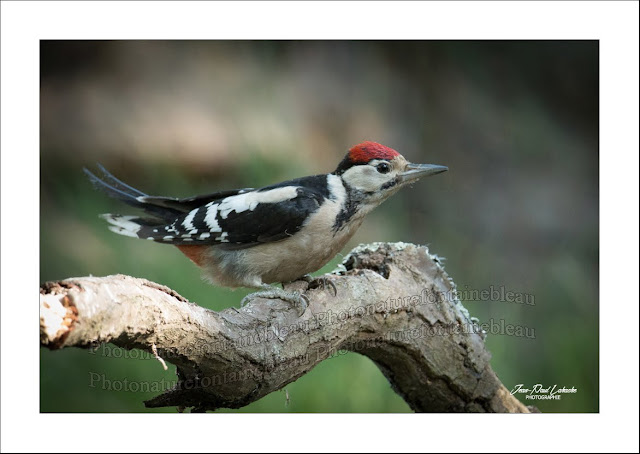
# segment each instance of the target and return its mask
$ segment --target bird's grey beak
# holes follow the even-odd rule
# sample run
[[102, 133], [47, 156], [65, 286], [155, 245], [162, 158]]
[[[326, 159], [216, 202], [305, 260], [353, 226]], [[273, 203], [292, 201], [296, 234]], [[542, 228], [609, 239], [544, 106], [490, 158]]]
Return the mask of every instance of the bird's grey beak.
[[427, 164], [415, 164], [409, 163], [407, 166], [405, 171], [399, 175], [402, 183], [407, 183], [415, 181], [423, 177], [429, 176], [441, 173], [447, 171], [448, 167], [439, 165]]

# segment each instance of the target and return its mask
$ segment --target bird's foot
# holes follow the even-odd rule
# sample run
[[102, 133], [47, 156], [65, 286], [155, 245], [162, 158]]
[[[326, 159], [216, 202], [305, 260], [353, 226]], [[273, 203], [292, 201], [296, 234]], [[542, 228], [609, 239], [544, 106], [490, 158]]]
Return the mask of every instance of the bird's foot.
[[308, 283], [308, 289], [323, 287], [321, 288], [326, 291], [328, 285], [333, 289], [334, 297], [337, 296], [337, 289], [334, 283], [330, 278], [325, 275], [316, 277], [310, 275], [306, 275], [299, 279]]
[[263, 290], [249, 294], [242, 299], [240, 305], [244, 306], [256, 298], [277, 299], [286, 301], [301, 309], [300, 315], [304, 314], [309, 304], [308, 298], [304, 295], [296, 291], [287, 291], [269, 286]]

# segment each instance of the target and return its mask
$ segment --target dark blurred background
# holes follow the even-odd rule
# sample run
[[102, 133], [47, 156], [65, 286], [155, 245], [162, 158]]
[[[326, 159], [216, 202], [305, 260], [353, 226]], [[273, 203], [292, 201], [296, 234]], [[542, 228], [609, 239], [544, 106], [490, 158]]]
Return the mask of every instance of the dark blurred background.
[[[489, 334], [486, 343], [493, 355], [492, 366], [508, 389], [518, 384], [575, 387], [578, 391], [557, 401], [524, 401], [546, 412], [597, 412], [598, 400], [598, 41], [41, 41], [41, 152], [40, 281], [87, 275], [129, 274], [165, 284], [196, 303], [216, 310], [237, 305], [248, 290], [233, 291], [205, 284], [196, 268], [175, 248], [111, 234], [97, 214], [134, 212], [92, 189], [81, 170], [100, 162], [121, 179], [153, 195], [185, 196], [244, 186], [256, 187], [303, 175], [331, 172], [350, 146], [369, 139], [395, 148], [411, 161], [448, 165], [451, 171], [405, 189], [372, 213], [343, 253], [362, 242], [403, 241], [429, 245], [430, 251], [446, 258], [446, 269], [463, 292], [499, 288], [533, 296], [536, 305], [490, 300], [463, 302], [478, 320], [526, 327], [528, 336]], [[76, 349], [53, 352], [41, 349], [41, 412], [109, 412], [176, 411], [145, 409], [141, 402], [157, 393], [117, 391], [116, 381], [165, 383], [175, 379], [175, 368], [166, 371], [142, 352], [126, 352], [108, 344], [92, 352]], [[410, 410], [371, 361], [353, 352], [329, 359], [287, 387], [287, 394], [278, 391], [239, 411], [270, 412], [406, 412]], [[341, 261], [340, 255], [322, 270], [328, 271]]]

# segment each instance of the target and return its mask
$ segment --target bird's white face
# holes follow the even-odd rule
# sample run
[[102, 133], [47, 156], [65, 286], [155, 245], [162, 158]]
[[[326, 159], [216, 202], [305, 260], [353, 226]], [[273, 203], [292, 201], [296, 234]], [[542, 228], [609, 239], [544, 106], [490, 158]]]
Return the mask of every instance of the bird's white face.
[[402, 156], [397, 156], [391, 160], [379, 159], [374, 159], [365, 164], [355, 165], [347, 170], [342, 175], [343, 181], [352, 189], [365, 193], [377, 193], [380, 195], [385, 194], [385, 198], [398, 190], [400, 186], [400, 175], [406, 170], [408, 163]]
[[392, 159], [373, 159], [364, 164], [354, 165], [346, 170], [341, 176], [354, 197], [358, 199], [362, 207], [362, 212], [366, 213], [395, 193], [401, 188], [414, 182], [423, 177], [443, 172], [448, 169], [443, 166], [427, 164], [417, 164], [409, 163], [402, 155], [397, 155]]

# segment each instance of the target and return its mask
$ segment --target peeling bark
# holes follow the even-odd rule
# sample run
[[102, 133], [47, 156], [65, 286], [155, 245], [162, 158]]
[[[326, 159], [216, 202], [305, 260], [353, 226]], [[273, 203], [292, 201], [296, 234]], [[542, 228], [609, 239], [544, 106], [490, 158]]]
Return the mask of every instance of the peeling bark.
[[340, 268], [327, 276], [337, 287], [337, 297], [330, 288], [309, 288], [306, 282], [296, 282], [286, 288], [305, 292], [310, 304], [301, 317], [296, 308], [281, 300], [256, 299], [242, 309], [230, 308], [217, 313], [189, 302], [171, 289], [145, 280], [122, 275], [74, 278], [41, 286], [41, 345], [54, 349], [69, 347], [91, 348], [102, 342], [109, 342], [126, 349], [139, 348], [177, 365], [178, 381], [174, 388], [145, 402], [146, 407], [190, 407], [195, 411], [242, 407], [294, 381], [340, 349], [364, 354], [375, 362], [396, 391], [415, 412], [530, 412], [506, 390], [490, 367], [490, 355], [484, 344], [484, 334], [456, 297], [455, 287], [436, 257], [424, 247], [401, 243], [358, 246], [349, 254]]

